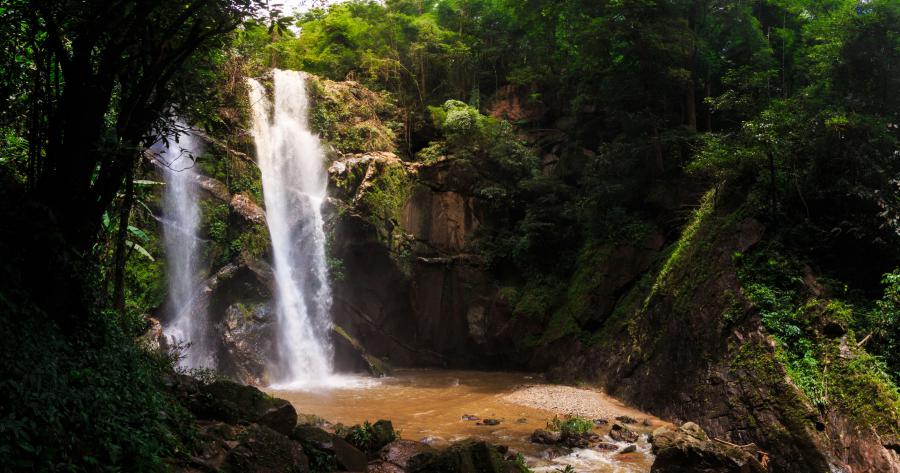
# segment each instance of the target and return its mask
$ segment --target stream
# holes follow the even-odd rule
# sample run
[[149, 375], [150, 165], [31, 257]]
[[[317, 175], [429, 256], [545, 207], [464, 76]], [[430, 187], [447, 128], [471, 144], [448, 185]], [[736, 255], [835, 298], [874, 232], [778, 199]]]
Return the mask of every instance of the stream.
[[[290, 401], [298, 412], [317, 415], [333, 423], [349, 425], [381, 419], [391, 420], [403, 439], [424, 441], [439, 448], [457, 440], [472, 438], [485, 440], [523, 454], [529, 466], [536, 472], [554, 472], [568, 465], [583, 473], [648, 472], [653, 460], [646, 434], [666, 423], [656, 418], [629, 407], [599, 391], [546, 384], [541, 376], [520, 373], [432, 370], [396, 370], [392, 376], [380, 379], [347, 377], [335, 387], [327, 390], [266, 390], [271, 394]], [[590, 449], [575, 449], [570, 453], [560, 452], [558, 447], [531, 443], [529, 439], [534, 430], [546, 428], [548, 421], [571, 412], [594, 419], [606, 419], [610, 423], [595, 428], [595, 433], [619, 447], [616, 452]], [[629, 443], [611, 441], [606, 435], [617, 416], [628, 416], [639, 422], [627, 427], [641, 434], [634, 453], [617, 453]], [[499, 426], [482, 425], [482, 419], [500, 419]], [[480, 420], [465, 420], [464, 416], [474, 416]]]

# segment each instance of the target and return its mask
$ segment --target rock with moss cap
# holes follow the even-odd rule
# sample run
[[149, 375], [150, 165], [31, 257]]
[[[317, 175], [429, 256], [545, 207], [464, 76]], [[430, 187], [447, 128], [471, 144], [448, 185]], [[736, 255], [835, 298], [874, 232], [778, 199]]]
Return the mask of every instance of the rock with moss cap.
[[294, 408], [288, 401], [272, 397], [264, 393], [255, 387], [243, 385], [225, 380], [218, 380], [212, 383], [199, 388], [199, 392], [190, 402], [190, 409], [198, 418], [206, 420], [217, 420], [229, 423], [258, 423], [286, 435], [290, 434], [297, 422], [297, 414]]
[[650, 440], [656, 458], [651, 468], [651, 473], [764, 473], [768, 469], [755, 457], [756, 448], [752, 445], [741, 447], [720, 441], [710, 440], [706, 432], [695, 423], [689, 422], [674, 430], [663, 426], [652, 433]]

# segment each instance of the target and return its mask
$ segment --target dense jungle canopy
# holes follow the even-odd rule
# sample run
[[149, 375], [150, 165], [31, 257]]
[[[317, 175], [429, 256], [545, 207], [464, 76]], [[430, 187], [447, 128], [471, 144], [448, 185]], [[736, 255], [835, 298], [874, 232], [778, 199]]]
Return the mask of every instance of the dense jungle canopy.
[[[743, 404], [762, 433], [749, 439], [774, 452], [778, 445], [812, 445], [839, 457], [839, 441], [811, 440], [843, 429], [879, 448], [900, 469], [900, 103], [900, 2], [893, 0], [414, 0], [314, 2], [297, 10], [261, 0], [0, 0], [0, 400], [0, 465], [11, 471], [189, 471], [202, 442], [193, 408], [171, 391], [178, 351], [150, 350], [139, 340], [167, 300], [152, 147], [176, 146], [187, 124], [206, 140], [208, 151], [192, 156], [203, 175], [223, 181], [228, 196], [241, 194], [263, 207], [263, 191], [253, 155], [245, 78], [265, 79], [272, 68], [303, 71], [315, 78], [309, 121], [327, 145], [330, 162], [368, 153], [391, 152], [400, 163], [382, 173], [367, 195], [332, 176], [329, 189], [338, 217], [360, 217], [373, 228], [371, 240], [402, 269], [429, 262], [472, 261], [493, 302], [516, 329], [497, 336], [484, 361], [435, 362], [444, 366], [577, 373], [565, 379], [622, 385], [622, 395], [658, 416], [673, 420], [680, 401], [615, 380], [665, 372], [655, 358], [681, 320], [701, 342], [679, 346], [675, 364], [727, 359], [743, 385], [765, 385], [768, 393], [796, 392], [800, 401], [772, 401], [784, 434], [779, 438], [750, 400]], [[406, 221], [418, 197], [416, 184], [477, 202], [478, 225], [461, 247], [422, 250]], [[209, 278], [228, 263], [271, 260], [267, 233], [236, 224], [240, 211], [227, 203], [202, 205]], [[339, 297], [354, 266], [329, 236], [329, 269]], [[617, 263], [610, 254], [649, 240], [646, 261]], [[762, 228], [751, 244], [726, 245], [732, 228], [750, 228]], [[787, 404], [810, 406], [795, 424]], [[760, 336], [765, 354], [739, 348]], [[435, 360], [455, 357], [455, 351], [434, 345]], [[782, 455], [771, 471], [799, 469]], [[429, 283], [412, 268], [404, 284]], [[615, 266], [637, 268], [614, 283]], [[434, 177], [443, 166], [455, 166], [447, 179]], [[846, 453], [846, 464], [870, 465]], [[713, 321], [690, 318], [714, 311]]]

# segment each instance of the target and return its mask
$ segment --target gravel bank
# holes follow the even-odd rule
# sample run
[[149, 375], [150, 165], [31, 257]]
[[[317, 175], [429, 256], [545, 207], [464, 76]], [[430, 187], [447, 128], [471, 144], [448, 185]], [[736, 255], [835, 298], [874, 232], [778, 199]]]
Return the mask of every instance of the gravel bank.
[[598, 418], [609, 419], [619, 416], [625, 415], [638, 419], [659, 420], [635, 409], [629, 407], [599, 391], [560, 385], [530, 385], [520, 387], [503, 397], [505, 401], [524, 406], [552, 411], [561, 415], [571, 414], [594, 419]]

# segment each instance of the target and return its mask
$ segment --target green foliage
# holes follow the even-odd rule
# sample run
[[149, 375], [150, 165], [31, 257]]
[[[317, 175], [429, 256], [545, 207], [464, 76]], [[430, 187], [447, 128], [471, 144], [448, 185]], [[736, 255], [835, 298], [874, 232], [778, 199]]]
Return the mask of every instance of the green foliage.
[[28, 142], [15, 129], [3, 127], [0, 130], [0, 168], [4, 169], [9, 175], [15, 176], [16, 180], [22, 183], [26, 181], [26, 174], [28, 154]]
[[315, 78], [309, 81], [309, 92], [313, 103], [310, 116], [310, 124], [329, 144], [342, 153], [357, 153], [379, 151], [394, 151], [396, 147], [396, 133], [402, 127], [397, 121], [398, 110], [389, 94], [385, 92], [377, 93], [350, 82], [335, 82]]
[[[840, 340], [830, 339], [819, 334], [816, 327], [824, 321], [840, 323], [847, 327], [862, 326], [870, 322], [872, 315], [863, 309], [858, 309], [840, 300], [820, 301], [810, 296], [804, 285], [802, 262], [784, 254], [782, 249], [776, 246], [747, 255], [735, 255], [738, 272], [745, 294], [759, 310], [764, 325], [777, 341], [776, 359], [783, 364], [790, 378], [819, 409], [838, 408], [861, 424], [873, 426], [885, 433], [897, 432], [900, 415], [900, 391], [889, 375], [890, 369], [881, 361], [855, 347], [855, 332], [848, 333], [848, 348], [842, 349]], [[888, 284], [886, 300], [891, 298], [892, 286]], [[842, 350], [852, 351], [852, 355], [842, 354]], [[894, 279], [886, 276], [885, 281], [889, 283]]]
[[891, 374], [894, 382], [900, 384], [900, 270], [896, 270], [883, 276], [884, 294], [882, 298], [876, 302], [875, 307], [869, 312], [858, 328], [860, 334], [869, 334], [870, 338], [867, 350], [883, 358], [887, 372]]
[[392, 250], [399, 241], [395, 241], [395, 228], [399, 229], [399, 224], [402, 220], [403, 208], [411, 192], [413, 183], [404, 167], [398, 163], [375, 163], [382, 168], [369, 183], [362, 195], [361, 204], [375, 221], [376, 226], [379, 230], [379, 234]]
[[448, 100], [440, 107], [429, 107], [435, 127], [442, 133], [443, 143], [432, 143], [430, 147], [425, 149], [419, 159], [433, 162], [441, 150], [454, 157], [471, 161], [477, 168], [501, 182], [512, 183], [531, 176], [537, 165], [536, 156], [515, 134], [511, 124], [483, 115], [475, 108], [457, 100]]
[[569, 415], [562, 419], [556, 416], [548, 422], [546, 427], [548, 430], [560, 432], [562, 436], [579, 436], [589, 433], [593, 430], [594, 426], [593, 422], [589, 419], [582, 417], [573, 415]]
[[[0, 354], [3, 368], [0, 394], [6, 401], [0, 409], [0, 463], [13, 470], [118, 471], [126, 470], [167, 471], [162, 459], [184, 450], [191, 434], [191, 418], [182, 407], [164, 392], [160, 377], [172, 370], [173, 360], [159, 354], [144, 352], [133, 343], [133, 337], [144, 328], [138, 319], [128, 321], [123, 330], [111, 313], [93, 315], [78, 333], [64, 332], [41, 313], [28, 313], [26, 307], [18, 306], [14, 312], [9, 310], [10, 299], [1, 298], [5, 306]], [[5, 314], [19, 314], [9, 319]]]

